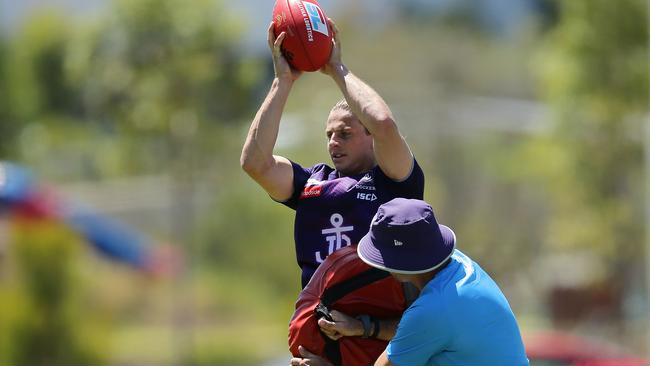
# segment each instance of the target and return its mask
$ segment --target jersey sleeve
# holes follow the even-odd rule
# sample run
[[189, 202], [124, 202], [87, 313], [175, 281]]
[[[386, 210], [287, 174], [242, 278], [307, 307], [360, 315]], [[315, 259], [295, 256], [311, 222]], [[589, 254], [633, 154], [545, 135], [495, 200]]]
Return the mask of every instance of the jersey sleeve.
[[412, 199], [423, 199], [424, 191], [424, 185], [425, 179], [424, 174], [416, 159], [414, 158], [413, 163], [413, 167], [409, 176], [405, 179], [401, 181], [395, 181], [390, 178], [379, 168], [377, 170], [377, 175], [383, 183], [396, 197], [400, 197]]
[[440, 307], [435, 304], [430, 302], [423, 304], [416, 301], [404, 314], [401, 319], [395, 336], [389, 343], [387, 350], [387, 355], [390, 362], [397, 366], [422, 366], [427, 365], [430, 358], [435, 355], [443, 351], [448, 341], [450, 330], [447, 324], [444, 313]]
[[276, 201], [282, 204], [295, 210], [297, 207], [299, 197], [303, 190], [315, 167], [305, 168], [295, 162], [291, 161], [292, 166], [293, 170], [293, 190], [292, 194], [290, 198], [284, 201]]

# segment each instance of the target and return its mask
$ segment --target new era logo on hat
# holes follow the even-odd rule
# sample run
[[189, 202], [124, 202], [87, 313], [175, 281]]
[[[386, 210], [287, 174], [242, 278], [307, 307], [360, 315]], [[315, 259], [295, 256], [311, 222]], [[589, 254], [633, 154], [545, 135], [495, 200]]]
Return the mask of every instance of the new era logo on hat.
[[360, 241], [357, 249], [360, 258], [369, 265], [392, 272], [406, 274], [415, 274], [428, 272], [435, 269], [445, 262], [453, 253], [456, 243], [455, 233], [446, 226], [438, 224], [433, 213], [432, 207], [422, 200], [396, 198], [380, 206], [371, 223], [370, 230]]

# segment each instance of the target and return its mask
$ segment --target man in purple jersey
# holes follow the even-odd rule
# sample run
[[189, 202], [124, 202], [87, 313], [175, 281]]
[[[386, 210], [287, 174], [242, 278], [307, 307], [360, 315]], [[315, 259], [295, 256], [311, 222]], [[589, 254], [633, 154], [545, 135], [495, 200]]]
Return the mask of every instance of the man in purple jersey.
[[400, 134], [390, 109], [376, 91], [350, 72], [341, 59], [341, 46], [338, 29], [330, 19], [330, 27], [334, 30], [333, 47], [329, 61], [320, 71], [333, 79], [345, 98], [336, 104], [329, 114], [325, 130], [328, 140], [327, 146], [334, 168], [322, 163], [306, 168], [282, 156], [273, 155], [283, 109], [294, 82], [300, 77], [301, 72], [291, 68], [279, 50], [287, 34], [281, 33], [276, 39], [272, 22], [268, 30], [268, 45], [272, 51], [275, 75], [271, 88], [252, 122], [241, 156], [241, 166], [271, 197], [296, 211], [294, 232], [297, 260], [302, 272], [302, 287], [306, 285], [316, 269], [328, 255], [344, 246], [355, 245], [367, 231], [372, 218], [380, 205], [397, 197], [423, 199], [424, 175], [405, 140]]

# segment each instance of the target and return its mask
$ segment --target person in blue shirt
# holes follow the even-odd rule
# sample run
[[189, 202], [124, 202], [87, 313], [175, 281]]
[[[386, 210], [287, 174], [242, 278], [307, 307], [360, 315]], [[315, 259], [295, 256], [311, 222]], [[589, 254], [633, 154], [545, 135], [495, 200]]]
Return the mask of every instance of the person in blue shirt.
[[[456, 248], [456, 236], [450, 228], [438, 224], [430, 206], [422, 200], [397, 198], [381, 205], [371, 223], [370, 231], [361, 239], [357, 250], [360, 258], [371, 266], [388, 271], [398, 280], [410, 282], [420, 289], [420, 295], [404, 313], [391, 340], [383, 354], [375, 361], [375, 366], [395, 365], [400, 366], [516, 366], [529, 365], [516, 319], [505, 297], [497, 285], [479, 265]], [[328, 361], [302, 348], [302, 358], [293, 358], [290, 365], [329, 365]]]

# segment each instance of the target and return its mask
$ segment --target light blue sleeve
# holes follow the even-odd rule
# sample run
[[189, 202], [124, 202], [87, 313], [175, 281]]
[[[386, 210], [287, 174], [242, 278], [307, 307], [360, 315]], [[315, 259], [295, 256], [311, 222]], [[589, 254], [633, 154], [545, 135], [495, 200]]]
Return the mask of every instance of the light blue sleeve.
[[439, 303], [431, 301], [427, 301], [421, 297], [412, 304], [403, 315], [401, 319], [395, 336], [389, 343], [387, 350], [388, 359], [396, 366], [416, 366], [427, 365], [429, 359], [433, 356], [443, 351], [449, 339], [449, 330], [445, 314]]

